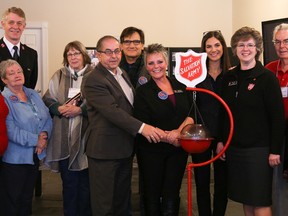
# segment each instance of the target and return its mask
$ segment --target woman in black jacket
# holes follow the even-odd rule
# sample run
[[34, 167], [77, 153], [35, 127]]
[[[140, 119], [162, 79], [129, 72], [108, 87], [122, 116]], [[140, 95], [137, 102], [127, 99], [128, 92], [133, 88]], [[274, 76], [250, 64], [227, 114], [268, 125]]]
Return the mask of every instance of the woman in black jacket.
[[[258, 59], [262, 51], [262, 38], [259, 32], [252, 28], [248, 27], [243, 27], [235, 32], [231, 39], [231, 45], [233, 53], [239, 58], [240, 64], [223, 76], [222, 97], [231, 109], [234, 119], [234, 132], [231, 143], [226, 153], [220, 158], [225, 159], [225, 154], [227, 157], [228, 179], [228, 197], [234, 201], [242, 203], [245, 215], [256, 215], [271, 216], [272, 192], [272, 168], [280, 164], [280, 155], [284, 134], [284, 111], [280, 87], [277, 79], [272, 72], [264, 68]], [[223, 119], [222, 138], [224, 142], [229, 128], [227, 118]], [[223, 142], [218, 144], [218, 147], [223, 146]]]
[[166, 131], [167, 135], [158, 143], [150, 143], [143, 135], [138, 135], [136, 140], [138, 147], [137, 153], [137, 158], [139, 165], [139, 169], [143, 178], [143, 192], [145, 212], [145, 216], [150, 216], [169, 215], [174, 216], [178, 215], [180, 198], [179, 193], [183, 176], [186, 166], [188, 154], [180, 147], [178, 139], [180, 132], [185, 125], [193, 123], [193, 119], [188, 116], [192, 98], [186, 90], [186, 86], [178, 82], [175, 78], [171, 79], [166, 76], [166, 71], [168, 64], [167, 50], [161, 44], [152, 44], [147, 47], [145, 55], [146, 67], [152, 78], [144, 85], [137, 88], [136, 95], [134, 102], [134, 116], [140, 120]]
[[[227, 183], [226, 162], [217, 159], [213, 164], [214, 170], [214, 194], [211, 196], [210, 189], [210, 166], [197, 167], [194, 169], [199, 216], [224, 216], [227, 205]], [[227, 72], [230, 66], [228, 51], [224, 37], [220, 31], [207, 31], [209, 32], [204, 32], [201, 44], [201, 52], [207, 52], [207, 58], [206, 62], [207, 70], [207, 78], [195, 87], [199, 88], [207, 89], [217, 94], [220, 94], [223, 75]], [[192, 161], [195, 163], [205, 162], [209, 160], [214, 156], [216, 151], [219, 116], [219, 112], [221, 105], [219, 101], [207, 93], [197, 93], [197, 106], [202, 117], [203, 121], [202, 123], [208, 128], [211, 134], [215, 139], [212, 143], [209, 149], [202, 153], [192, 154]], [[213, 208], [211, 208], [211, 197], [213, 198]]]

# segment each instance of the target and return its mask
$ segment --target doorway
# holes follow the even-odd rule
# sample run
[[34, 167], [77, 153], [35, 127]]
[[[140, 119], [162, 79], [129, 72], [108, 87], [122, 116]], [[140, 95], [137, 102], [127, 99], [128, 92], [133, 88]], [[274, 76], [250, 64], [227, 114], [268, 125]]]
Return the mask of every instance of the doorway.
[[[48, 24], [45, 22], [27, 22], [26, 27], [22, 35], [21, 39], [21, 43], [25, 44], [30, 47], [36, 50], [38, 54], [38, 80], [36, 85], [35, 90], [38, 91], [41, 96], [43, 95], [48, 87]], [[2, 27], [0, 27], [0, 37], [2, 38], [4, 34]]]

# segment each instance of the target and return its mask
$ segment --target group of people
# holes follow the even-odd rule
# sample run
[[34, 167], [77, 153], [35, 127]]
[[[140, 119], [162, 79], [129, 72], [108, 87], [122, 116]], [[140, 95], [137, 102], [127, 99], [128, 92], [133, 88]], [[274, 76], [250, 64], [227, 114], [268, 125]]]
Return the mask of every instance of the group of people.
[[[32, 203], [34, 185], [38, 175], [39, 164], [41, 160], [53, 171], [60, 173], [62, 181], [63, 205], [64, 215], [120, 215], [131, 215], [131, 182], [133, 158], [136, 154], [139, 169], [140, 203], [141, 215], [150, 216], [178, 216], [180, 201], [179, 193], [189, 154], [182, 149], [178, 139], [182, 128], [189, 124], [201, 123], [206, 125], [214, 139], [209, 149], [202, 153], [192, 154], [192, 162], [198, 163], [209, 160], [223, 149], [229, 132], [229, 119], [224, 109], [216, 99], [204, 93], [197, 93], [196, 102], [202, 117], [199, 123], [190, 108], [195, 102], [192, 93], [186, 90], [186, 86], [172, 77], [167, 77], [168, 59], [167, 49], [162, 45], [157, 43], [151, 44], [144, 48], [145, 40], [143, 30], [133, 27], [128, 27], [123, 30], [119, 40], [113, 36], [106, 35], [99, 39], [96, 45], [98, 63], [93, 67], [84, 45], [79, 41], [72, 41], [65, 46], [63, 53], [63, 67], [56, 71], [49, 82], [48, 89], [42, 97], [34, 90], [37, 80], [37, 52], [19, 41], [26, 24], [26, 18], [22, 9], [13, 7], [4, 12], [1, 23], [5, 33], [0, 42], [0, 64], [1, 80], [0, 109], [0, 215], [30, 215]], [[226, 43], [220, 30], [204, 32], [201, 44], [201, 52], [207, 53], [207, 78], [196, 86], [210, 90], [221, 96], [231, 109], [234, 119], [234, 133], [228, 150], [214, 164], [214, 193], [212, 202], [210, 188], [210, 166], [198, 167], [194, 169], [195, 175], [198, 210], [200, 216], [225, 216], [228, 198], [243, 204], [245, 216], [271, 216], [273, 170], [274, 168], [274, 180], [281, 182], [274, 187], [285, 187], [286, 182], [278, 179], [288, 178], [287, 128], [288, 108], [288, 24], [283, 23], [275, 28], [273, 35], [273, 41], [279, 60], [269, 63], [265, 68], [259, 60], [263, 47], [262, 35], [255, 29], [248, 27], [241, 28], [234, 33], [231, 39], [232, 52], [239, 59], [239, 64], [231, 67]], [[278, 190], [279, 194], [286, 192]]]
[[33, 88], [37, 85], [38, 69], [37, 52], [33, 49], [21, 43], [20, 39], [26, 25], [25, 14], [21, 8], [12, 7], [5, 11], [1, 20], [1, 24], [5, 35], [0, 41], [0, 68], [1, 80], [0, 84], [1, 94], [0, 106], [1, 114], [1, 140], [0, 144], [1, 148], [0, 161], [0, 215], [30, 215], [32, 210], [32, 201], [35, 182], [37, 178], [39, 170], [39, 161], [46, 157], [46, 148], [48, 143], [48, 139], [51, 137], [52, 121], [49, 111], [39, 94]]

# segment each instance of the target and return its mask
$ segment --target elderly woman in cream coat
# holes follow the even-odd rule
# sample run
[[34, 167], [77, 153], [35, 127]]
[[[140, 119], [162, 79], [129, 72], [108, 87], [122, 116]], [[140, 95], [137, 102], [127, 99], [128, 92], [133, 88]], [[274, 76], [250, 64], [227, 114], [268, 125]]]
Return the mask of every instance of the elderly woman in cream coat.
[[80, 90], [83, 75], [92, 70], [90, 57], [87, 53], [84, 45], [78, 41], [74, 41], [67, 44], [64, 50], [63, 57], [63, 63], [64, 67], [56, 71], [49, 83], [49, 87], [43, 98], [44, 102], [49, 108], [50, 112], [53, 116], [53, 121], [54, 127], [51, 139], [47, 151], [47, 157], [45, 162], [53, 171], [60, 172], [63, 185], [63, 195], [64, 215], [74, 216], [79, 215], [91, 215], [90, 204], [89, 179], [88, 174], [88, 164], [86, 155], [84, 153], [84, 145], [83, 138], [88, 125], [86, 106], [85, 101], [81, 101]]

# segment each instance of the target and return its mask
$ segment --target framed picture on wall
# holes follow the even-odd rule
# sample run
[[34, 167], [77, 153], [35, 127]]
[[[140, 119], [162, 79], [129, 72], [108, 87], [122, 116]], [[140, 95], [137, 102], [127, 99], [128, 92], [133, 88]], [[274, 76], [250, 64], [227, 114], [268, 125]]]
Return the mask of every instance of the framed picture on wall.
[[96, 47], [86, 47], [87, 52], [91, 59], [91, 63], [93, 67], [95, 67], [99, 61], [96, 55], [97, 51], [96, 52]]
[[263, 54], [263, 61], [264, 65], [265, 65], [270, 62], [278, 59], [272, 40], [273, 40], [273, 31], [275, 27], [276, 26], [282, 23], [288, 23], [288, 18], [284, 18], [280, 19], [276, 19], [274, 20], [264, 21], [262, 23], [262, 28], [263, 46], [264, 49]]

